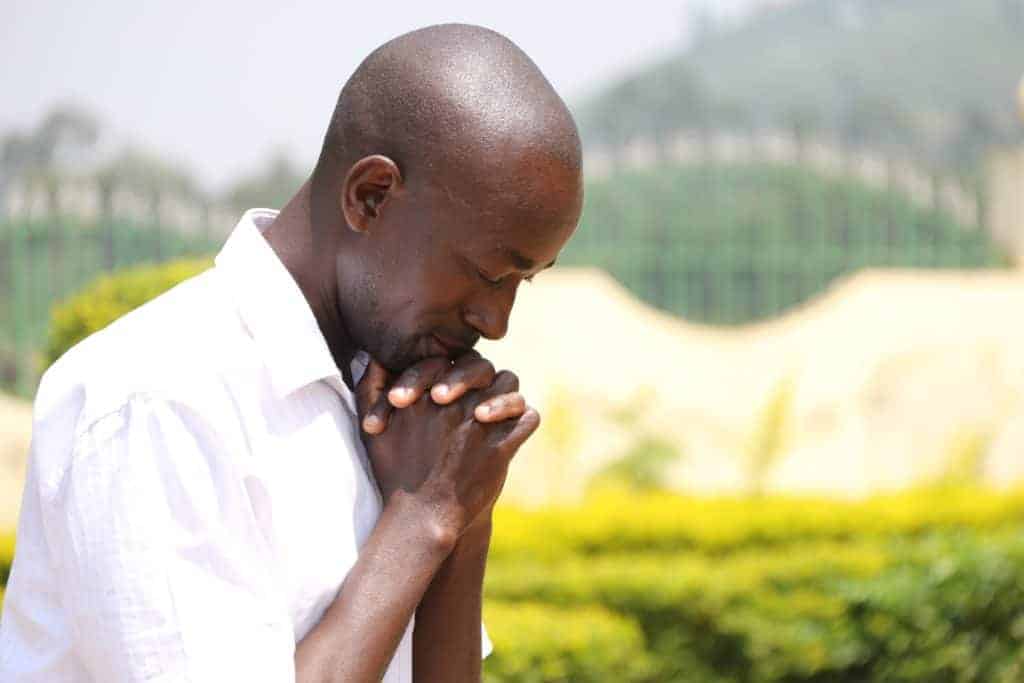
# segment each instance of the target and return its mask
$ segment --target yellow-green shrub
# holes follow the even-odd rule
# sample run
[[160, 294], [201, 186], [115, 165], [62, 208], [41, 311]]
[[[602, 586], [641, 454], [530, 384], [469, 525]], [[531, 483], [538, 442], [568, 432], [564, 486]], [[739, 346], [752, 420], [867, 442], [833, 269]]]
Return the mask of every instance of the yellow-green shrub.
[[50, 364], [76, 343], [179, 283], [211, 266], [212, 260], [207, 258], [174, 261], [160, 265], [143, 265], [102, 276], [69, 299], [53, 308], [45, 357], [46, 365]]
[[497, 601], [487, 601], [484, 610], [484, 618], [495, 649], [485, 661], [484, 680], [490, 682], [540, 683], [545, 682], [583, 683], [643, 679], [651, 674], [651, 666], [640, 628], [632, 621], [600, 607], [588, 606], [568, 610], [534, 603], [509, 604]]
[[580, 508], [526, 512], [506, 508], [501, 511], [485, 588], [489, 600], [542, 602], [568, 611], [598, 605], [635, 620], [643, 630], [654, 674], [608, 680], [651, 681], [835, 682], [998, 681], [1021, 680], [1024, 646], [1024, 530], [1021, 494], [947, 489], [879, 497], [856, 503], [801, 499], [707, 500], [669, 496], [592, 499]]
[[4, 586], [9, 576], [10, 570], [13, 560], [15, 545], [15, 535], [12, 531], [7, 533], [0, 533], [0, 587]]
[[581, 505], [524, 510], [506, 506], [497, 508], [491, 557], [521, 557], [556, 558], [568, 555], [616, 552], [674, 552], [688, 548], [710, 553], [726, 552], [749, 546], [783, 545], [800, 541], [831, 540], [915, 534], [942, 528], [992, 529], [1024, 522], [1024, 489], [1001, 493], [978, 489], [935, 488], [910, 491], [850, 502], [804, 497], [711, 498], [661, 494], [637, 495], [625, 493], [603, 492], [588, 499]]
[[598, 605], [633, 619], [642, 627], [655, 674], [607, 678], [620, 681], [831, 681], [836, 683], [1015, 680], [1009, 672], [1018, 672], [1024, 647], [1024, 535], [1019, 530], [998, 533], [938, 532], [910, 541], [862, 543], [841, 558], [842, 548], [822, 546], [805, 553], [798, 544], [787, 549], [749, 551], [742, 559], [696, 554], [573, 558], [560, 563], [493, 563], [487, 572], [488, 599], [540, 601], [568, 611]]

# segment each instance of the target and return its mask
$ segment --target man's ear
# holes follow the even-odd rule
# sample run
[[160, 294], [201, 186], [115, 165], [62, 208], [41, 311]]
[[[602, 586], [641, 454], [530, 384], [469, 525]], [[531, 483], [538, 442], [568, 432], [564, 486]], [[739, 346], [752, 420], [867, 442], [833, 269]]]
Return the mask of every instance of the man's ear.
[[357, 232], [367, 232], [380, 216], [385, 206], [402, 189], [402, 178], [400, 170], [393, 160], [383, 155], [370, 155], [355, 162], [349, 170], [342, 185], [340, 200], [342, 213], [351, 229]]

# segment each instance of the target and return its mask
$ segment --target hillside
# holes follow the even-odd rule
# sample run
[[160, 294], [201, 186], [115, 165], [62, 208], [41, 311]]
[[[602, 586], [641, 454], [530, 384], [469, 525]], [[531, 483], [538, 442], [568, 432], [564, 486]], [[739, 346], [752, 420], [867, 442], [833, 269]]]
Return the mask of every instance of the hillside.
[[799, 0], [784, 6], [763, 10], [735, 29], [703, 36], [689, 51], [650, 66], [615, 83], [578, 107], [584, 136], [589, 144], [617, 144], [637, 134], [654, 135], [679, 127], [795, 127], [834, 134], [846, 143], [905, 148], [923, 159], [947, 165], [972, 165], [985, 145], [1020, 136], [1023, 128], [1016, 113], [1015, 94], [1024, 69], [1024, 3], [1019, 0]]

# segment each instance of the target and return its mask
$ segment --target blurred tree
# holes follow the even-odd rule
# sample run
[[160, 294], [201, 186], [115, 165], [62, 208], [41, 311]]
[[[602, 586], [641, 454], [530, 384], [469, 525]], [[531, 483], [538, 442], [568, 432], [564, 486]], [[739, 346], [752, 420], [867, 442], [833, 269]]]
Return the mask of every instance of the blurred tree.
[[990, 112], [977, 107], [966, 107], [957, 120], [957, 127], [947, 151], [947, 163], [959, 169], [970, 168], [976, 165], [990, 145], [1001, 140], [1003, 136], [999, 126]]
[[126, 189], [145, 198], [155, 218], [162, 197], [172, 195], [188, 200], [201, 201], [205, 199], [204, 194], [192, 174], [186, 170], [139, 148], [128, 146], [121, 153], [95, 171], [95, 177], [101, 189], [101, 204], [105, 213], [110, 214], [112, 195], [116, 189]]
[[279, 150], [272, 154], [269, 160], [258, 172], [237, 182], [228, 189], [223, 199], [234, 209], [242, 210], [254, 207], [281, 208], [301, 186], [306, 178], [284, 152]]
[[703, 0], [689, 10], [689, 21], [691, 28], [691, 40], [693, 46], [698, 47], [714, 38], [719, 31], [719, 21], [713, 9], [713, 3], [707, 0]]
[[1008, 25], [1018, 28], [1024, 27], [1024, 0], [1000, 0], [999, 8], [1003, 19]]
[[100, 197], [100, 209], [105, 230], [104, 245], [104, 259], [108, 269], [115, 266], [114, 195], [117, 190], [127, 191], [144, 200], [147, 208], [148, 220], [158, 238], [156, 242], [156, 259], [162, 258], [162, 242], [160, 238], [161, 204], [168, 196], [203, 206], [207, 204], [206, 197], [191, 173], [150, 153], [134, 147], [126, 147], [121, 153], [97, 169], [93, 176], [98, 186]]
[[74, 105], [66, 104], [52, 109], [35, 128], [28, 132], [11, 132], [0, 138], [0, 201], [4, 201], [10, 183], [18, 177], [29, 185], [44, 188], [49, 212], [57, 211], [57, 192], [59, 175], [70, 167], [82, 165], [97, 142], [101, 128], [96, 118], [88, 112]]
[[[620, 80], [582, 110], [582, 127], [590, 133], [590, 141], [606, 146], [616, 153], [638, 137], [651, 140], [659, 153], [664, 151], [671, 133], [684, 129], [702, 129], [710, 126], [717, 110], [712, 105], [700, 80], [688, 64], [673, 59], [651, 68], [639, 77]], [[731, 109], [724, 118], [735, 119], [742, 116], [738, 109]]]

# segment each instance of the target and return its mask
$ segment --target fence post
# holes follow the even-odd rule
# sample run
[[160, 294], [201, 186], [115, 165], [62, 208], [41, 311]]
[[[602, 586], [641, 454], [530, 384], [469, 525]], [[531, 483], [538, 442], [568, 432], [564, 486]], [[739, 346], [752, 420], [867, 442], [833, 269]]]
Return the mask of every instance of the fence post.
[[11, 234], [10, 263], [11, 293], [11, 312], [12, 334], [15, 368], [15, 386], [18, 394], [25, 395], [29, 392], [29, 363], [26, 341], [27, 310], [26, 299], [29, 294], [22, 277], [22, 270], [26, 268], [27, 262], [25, 244], [28, 240], [29, 220], [22, 225], [15, 227]]

